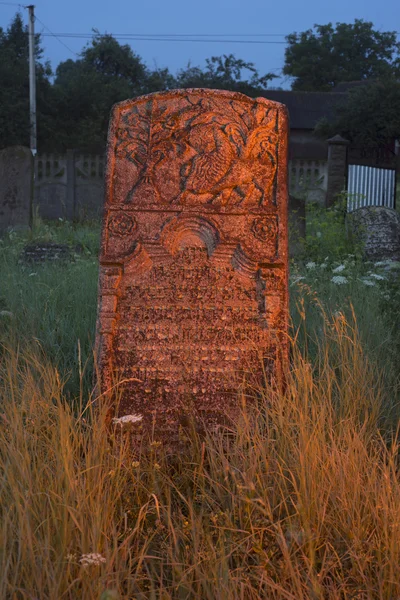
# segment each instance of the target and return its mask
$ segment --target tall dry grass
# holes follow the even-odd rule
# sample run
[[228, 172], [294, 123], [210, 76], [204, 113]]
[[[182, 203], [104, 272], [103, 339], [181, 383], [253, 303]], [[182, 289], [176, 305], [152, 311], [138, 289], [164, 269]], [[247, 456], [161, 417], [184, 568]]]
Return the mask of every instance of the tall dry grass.
[[[332, 321], [325, 320], [325, 337], [321, 338], [317, 365], [313, 367], [294, 341], [292, 366], [284, 394], [270, 389], [260, 390], [255, 403], [242, 395], [243, 413], [234, 430], [205, 439], [192, 436], [186, 452], [169, 460], [157, 442], [133, 458], [122, 434], [107, 435], [105, 425], [107, 406], [95, 399], [74, 410], [65, 402], [57, 371], [34, 353], [28, 356], [6, 351], [2, 362], [0, 452], [1, 483], [0, 488], [0, 598], [49, 600], [106, 598], [234, 600], [270, 599], [400, 599], [400, 514], [399, 447], [397, 432], [386, 416], [387, 397], [381, 376], [363, 353], [356, 326], [340, 315]], [[90, 565], [82, 565], [82, 556], [97, 552]]]

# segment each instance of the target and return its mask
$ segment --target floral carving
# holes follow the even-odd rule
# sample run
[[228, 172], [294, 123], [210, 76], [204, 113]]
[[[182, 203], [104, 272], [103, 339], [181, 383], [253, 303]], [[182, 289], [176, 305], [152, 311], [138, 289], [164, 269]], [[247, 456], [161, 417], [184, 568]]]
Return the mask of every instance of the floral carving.
[[108, 227], [110, 231], [114, 234], [118, 236], [123, 236], [128, 235], [137, 228], [137, 224], [135, 219], [129, 215], [125, 214], [118, 214], [111, 217], [108, 223]]
[[253, 221], [252, 230], [254, 236], [257, 239], [264, 242], [270, 241], [272, 243], [276, 244], [276, 238], [278, 234], [278, 221], [276, 215], [267, 215], [269, 216], [258, 217]]

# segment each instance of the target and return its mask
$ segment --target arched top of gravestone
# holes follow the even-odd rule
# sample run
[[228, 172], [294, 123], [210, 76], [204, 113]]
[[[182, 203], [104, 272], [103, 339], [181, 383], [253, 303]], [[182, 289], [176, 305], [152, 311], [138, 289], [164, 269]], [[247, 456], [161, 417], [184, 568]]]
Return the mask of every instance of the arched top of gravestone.
[[[284, 105], [262, 98], [253, 99], [236, 92], [196, 88], [154, 93], [116, 104], [112, 110], [108, 139], [108, 155], [106, 179], [106, 204], [117, 204], [127, 207], [153, 208], [170, 206], [186, 211], [195, 211], [201, 206], [203, 211], [216, 211], [229, 212], [235, 209], [261, 210], [277, 204], [277, 168], [280, 153], [287, 153], [287, 144], [283, 143], [282, 131], [287, 130], [287, 113]], [[278, 130], [280, 134], [280, 144], [278, 144]], [[126, 187], [128, 179], [131, 185]]]

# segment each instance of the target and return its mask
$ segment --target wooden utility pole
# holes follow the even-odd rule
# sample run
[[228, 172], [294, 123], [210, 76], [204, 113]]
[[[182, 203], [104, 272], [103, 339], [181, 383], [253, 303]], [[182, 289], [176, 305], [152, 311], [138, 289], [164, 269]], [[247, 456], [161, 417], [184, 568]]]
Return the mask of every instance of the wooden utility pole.
[[34, 29], [34, 10], [35, 6], [32, 5], [27, 6], [29, 13], [29, 78], [30, 100], [30, 146], [33, 156], [36, 156], [37, 150], [37, 136], [36, 113], [36, 88], [35, 65], [35, 59], [34, 50], [35, 46]]

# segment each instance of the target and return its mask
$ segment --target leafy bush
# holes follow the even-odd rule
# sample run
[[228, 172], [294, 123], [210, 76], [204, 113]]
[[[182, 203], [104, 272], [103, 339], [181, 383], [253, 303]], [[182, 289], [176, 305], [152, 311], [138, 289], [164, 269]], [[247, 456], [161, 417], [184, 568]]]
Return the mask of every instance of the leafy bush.
[[331, 259], [339, 260], [349, 254], [353, 254], [361, 257], [361, 248], [357, 243], [349, 234], [346, 227], [347, 194], [343, 194], [338, 199], [331, 207], [326, 208], [317, 203], [306, 203], [306, 231], [305, 254], [309, 260], [322, 261], [327, 255]]

